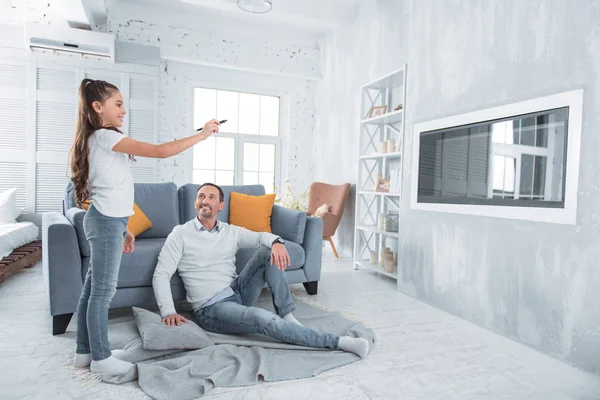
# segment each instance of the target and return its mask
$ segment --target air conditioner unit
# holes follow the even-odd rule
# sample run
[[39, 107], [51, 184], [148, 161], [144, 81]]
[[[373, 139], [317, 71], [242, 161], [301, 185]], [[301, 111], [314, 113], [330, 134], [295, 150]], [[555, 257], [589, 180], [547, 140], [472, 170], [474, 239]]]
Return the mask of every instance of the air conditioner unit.
[[115, 36], [108, 33], [90, 31], [86, 30], [30, 23], [25, 28], [26, 44], [31, 51], [43, 51], [50, 50], [59, 53], [68, 53], [72, 55], [79, 55], [83, 58], [97, 58], [115, 61]]

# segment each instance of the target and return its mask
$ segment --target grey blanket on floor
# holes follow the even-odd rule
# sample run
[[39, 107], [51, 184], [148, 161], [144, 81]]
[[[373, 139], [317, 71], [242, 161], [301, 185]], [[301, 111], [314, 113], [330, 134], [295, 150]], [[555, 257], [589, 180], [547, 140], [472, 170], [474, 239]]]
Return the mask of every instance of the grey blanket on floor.
[[[253, 385], [257, 383], [260, 377], [269, 382], [312, 377], [324, 371], [360, 360], [359, 356], [344, 352], [310, 348], [283, 343], [259, 334], [231, 335], [206, 332], [215, 345], [192, 351], [170, 350], [153, 351], [143, 349], [141, 338], [134, 321], [121, 321], [109, 325], [111, 347], [126, 349], [117, 356], [125, 360], [137, 363], [137, 369], [132, 369], [126, 376], [101, 376], [103, 381], [116, 384], [127, 382], [138, 378], [140, 387], [146, 394], [155, 399], [189, 399], [199, 397], [216, 387], [232, 387]], [[294, 314], [303, 325], [319, 331], [368, 339], [371, 350], [375, 342], [374, 332], [360, 323], [354, 322], [335, 312], [324, 311], [296, 298], [296, 310]], [[263, 295], [255, 305], [273, 311], [268, 297]]]

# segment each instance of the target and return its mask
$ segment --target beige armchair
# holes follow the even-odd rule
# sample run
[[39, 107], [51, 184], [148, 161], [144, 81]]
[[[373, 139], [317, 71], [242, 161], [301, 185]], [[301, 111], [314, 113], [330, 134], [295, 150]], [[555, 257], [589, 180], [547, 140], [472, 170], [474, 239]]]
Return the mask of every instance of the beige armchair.
[[336, 231], [342, 215], [348, 196], [350, 187], [350, 183], [346, 183], [342, 185], [331, 185], [320, 182], [314, 182], [310, 188], [308, 210], [308, 215], [313, 215], [319, 207], [325, 204], [328, 206], [326, 212], [320, 215], [323, 220], [323, 240], [327, 240], [330, 244], [333, 250], [335, 257], [339, 258], [337, 251], [333, 242], [332, 237]]

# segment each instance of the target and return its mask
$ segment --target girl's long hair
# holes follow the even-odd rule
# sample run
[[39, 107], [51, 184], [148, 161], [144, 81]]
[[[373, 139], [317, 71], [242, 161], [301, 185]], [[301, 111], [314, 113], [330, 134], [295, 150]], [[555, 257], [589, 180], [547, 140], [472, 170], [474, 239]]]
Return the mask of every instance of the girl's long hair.
[[94, 80], [86, 78], [82, 80], [79, 89], [79, 99], [76, 128], [76, 132], [70, 154], [70, 165], [72, 173], [71, 179], [74, 185], [76, 202], [80, 207], [87, 200], [89, 195], [87, 186], [89, 174], [89, 139], [94, 132], [100, 129], [110, 129], [122, 133], [118, 128], [103, 126], [101, 117], [93, 108], [92, 104], [97, 101], [101, 103], [105, 101], [115, 92], [119, 90], [115, 85], [101, 80]]

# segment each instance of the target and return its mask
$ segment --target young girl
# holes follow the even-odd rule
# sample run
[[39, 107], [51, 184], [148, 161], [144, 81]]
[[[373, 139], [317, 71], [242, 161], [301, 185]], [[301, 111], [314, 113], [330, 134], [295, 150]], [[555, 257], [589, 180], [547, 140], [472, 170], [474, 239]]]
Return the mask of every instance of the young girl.
[[105, 81], [84, 79], [79, 87], [79, 101], [76, 133], [70, 156], [71, 169], [77, 204], [82, 205], [89, 197], [93, 200], [84, 218], [84, 230], [91, 249], [90, 266], [86, 276], [77, 310], [77, 325], [75, 366], [81, 368], [91, 365], [92, 373], [124, 374], [134, 365], [111, 356], [108, 338], [108, 309], [117, 287], [117, 281], [122, 252], [131, 253], [134, 249], [134, 236], [126, 230], [129, 216], [133, 215], [134, 185], [129, 163], [136, 156], [156, 158], [166, 158], [178, 154], [219, 131], [219, 123], [216, 119], [207, 122], [200, 133], [178, 140], [158, 145], [135, 141], [123, 135], [118, 128], [122, 126], [125, 110], [122, 96], [117, 87]]

